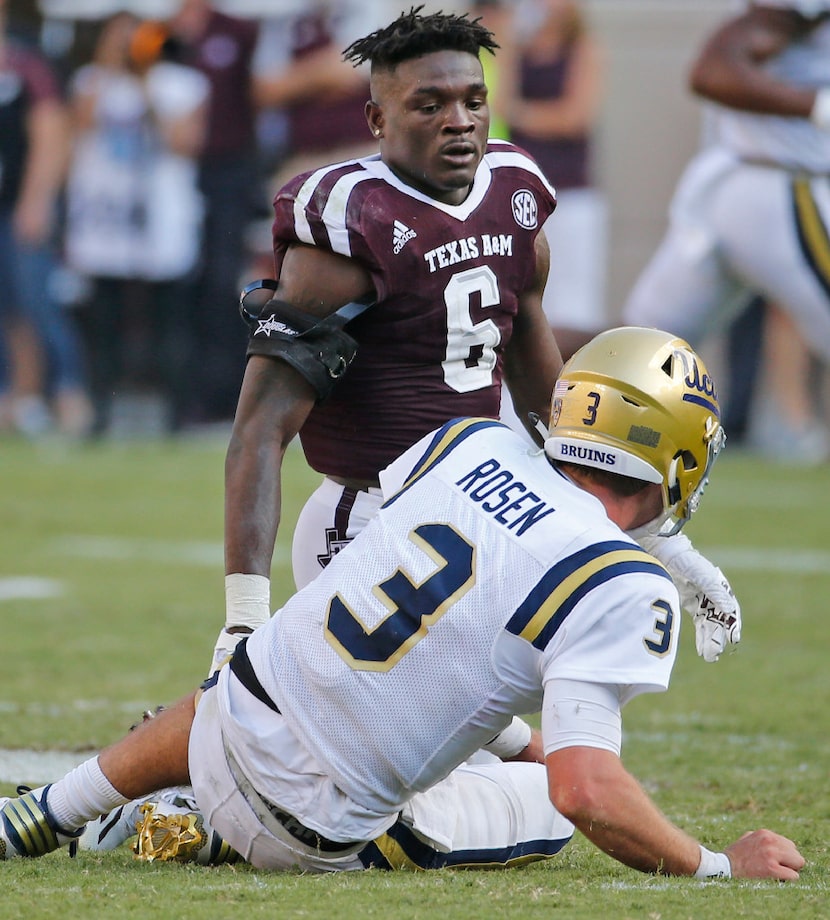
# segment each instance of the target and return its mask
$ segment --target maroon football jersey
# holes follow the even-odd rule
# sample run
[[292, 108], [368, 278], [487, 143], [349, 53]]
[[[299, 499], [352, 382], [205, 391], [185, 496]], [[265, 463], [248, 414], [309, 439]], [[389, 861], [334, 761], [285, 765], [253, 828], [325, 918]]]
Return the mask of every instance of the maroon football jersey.
[[377, 156], [338, 164], [296, 177], [275, 197], [274, 260], [278, 274], [287, 246], [300, 241], [355, 259], [371, 274], [377, 301], [345, 327], [358, 343], [357, 356], [329, 399], [313, 410], [299, 434], [308, 462], [318, 472], [348, 478], [375, 479], [379, 471], [419, 438], [455, 416], [499, 416], [504, 347], [510, 339], [520, 293], [532, 285], [535, 271], [534, 239], [555, 206], [555, 194], [534, 161], [510, 144], [492, 141], [476, 173], [471, 193], [462, 204], [448, 206], [401, 182]]

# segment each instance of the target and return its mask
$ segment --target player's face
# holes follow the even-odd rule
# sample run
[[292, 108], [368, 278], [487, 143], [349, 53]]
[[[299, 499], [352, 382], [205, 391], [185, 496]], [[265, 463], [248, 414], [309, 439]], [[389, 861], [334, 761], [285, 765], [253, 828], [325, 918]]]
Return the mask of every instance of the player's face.
[[477, 57], [466, 52], [440, 51], [403, 62], [392, 71], [383, 71], [372, 78], [373, 99], [367, 109], [370, 126], [379, 135], [382, 159], [402, 181], [435, 199], [450, 204], [459, 204], [468, 195], [477, 168], [485, 152], [489, 126], [489, 109], [481, 65]]

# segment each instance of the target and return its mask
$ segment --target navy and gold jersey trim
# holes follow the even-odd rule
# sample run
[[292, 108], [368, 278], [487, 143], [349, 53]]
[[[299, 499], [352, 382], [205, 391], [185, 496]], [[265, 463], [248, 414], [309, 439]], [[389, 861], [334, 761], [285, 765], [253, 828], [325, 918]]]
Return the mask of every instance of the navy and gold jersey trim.
[[656, 574], [671, 580], [669, 574], [653, 557], [637, 546], [624, 541], [608, 541], [592, 545], [564, 559], [548, 570], [506, 624], [507, 631], [524, 639], [540, 650], [544, 649], [579, 601], [592, 590], [618, 576], [634, 572]]
[[555, 856], [572, 838], [521, 841], [514, 845], [502, 848], [455, 850], [449, 853], [440, 852], [419, 839], [410, 828], [399, 820], [384, 834], [367, 845], [358, 855], [365, 868], [421, 871], [448, 868], [500, 869], [518, 866]]
[[802, 254], [825, 292], [830, 296], [830, 234], [827, 227], [823, 221], [812, 191], [811, 182], [817, 180], [805, 175], [794, 177], [791, 184], [792, 198], [796, 228]]
[[390, 505], [451, 452], [473, 434], [490, 427], [507, 427], [502, 423], [493, 419], [479, 418], [467, 418], [465, 419], [453, 419], [437, 431], [423, 455], [413, 467], [407, 479], [397, 493], [385, 502], [385, 507]]

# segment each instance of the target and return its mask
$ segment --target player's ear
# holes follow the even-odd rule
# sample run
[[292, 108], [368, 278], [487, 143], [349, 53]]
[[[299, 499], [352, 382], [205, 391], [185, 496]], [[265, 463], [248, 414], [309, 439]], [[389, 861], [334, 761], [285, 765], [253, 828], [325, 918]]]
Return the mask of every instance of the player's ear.
[[365, 106], [365, 113], [370, 131], [374, 137], [379, 138], [383, 137], [383, 122], [384, 122], [382, 109], [380, 105], [372, 100], [368, 100]]

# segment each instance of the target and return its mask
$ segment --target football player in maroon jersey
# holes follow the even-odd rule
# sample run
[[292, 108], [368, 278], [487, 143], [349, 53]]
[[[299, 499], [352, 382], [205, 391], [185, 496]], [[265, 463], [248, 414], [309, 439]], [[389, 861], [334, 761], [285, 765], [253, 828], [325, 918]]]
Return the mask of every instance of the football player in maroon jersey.
[[[491, 32], [464, 16], [411, 12], [349, 47], [345, 57], [355, 64], [371, 60], [371, 100], [365, 105], [369, 129], [379, 142], [378, 156], [336, 164], [293, 179], [275, 197], [274, 246], [277, 287], [272, 300], [253, 321], [249, 356], [226, 462], [226, 560], [228, 603], [228, 644], [270, 615], [268, 580], [280, 509], [280, 468], [284, 450], [298, 432], [309, 464], [327, 478], [297, 530], [298, 582], [307, 582], [350, 536], [350, 515], [364, 521], [374, 510], [378, 472], [402, 450], [439, 424], [458, 416], [499, 416], [501, 381], [506, 380], [521, 418], [534, 411], [544, 418], [562, 358], [540, 307], [549, 255], [540, 228], [555, 206], [554, 192], [534, 162], [509, 143], [488, 143], [489, 111], [479, 52], [496, 48]], [[344, 327], [339, 308], [369, 305]]]
[[[295, 531], [293, 557], [296, 586], [303, 587], [361, 529], [379, 505], [378, 472], [427, 432], [458, 416], [499, 416], [502, 381], [508, 385], [518, 415], [533, 432], [532, 413], [545, 417], [562, 358], [540, 304], [550, 261], [541, 227], [555, 208], [555, 193], [534, 160], [510, 143], [488, 140], [489, 110], [479, 53], [495, 51], [493, 33], [465, 15], [421, 14], [419, 7], [351, 45], [343, 56], [355, 65], [371, 62], [371, 99], [365, 104], [368, 127], [379, 143], [378, 155], [339, 163], [298, 176], [276, 194], [273, 230], [276, 282], [271, 300], [255, 315], [243, 307], [251, 326], [248, 360], [226, 460], [225, 503], [226, 621], [215, 650], [214, 668], [226, 659], [238, 639], [271, 616], [269, 572], [282, 503], [280, 473], [283, 453], [298, 432], [308, 463], [325, 478], [302, 512]], [[696, 625], [723, 638], [724, 622], [712, 619], [710, 600], [735, 622], [737, 604], [718, 570], [678, 537], [667, 542], [706, 586], [708, 620], [696, 616]], [[527, 744], [528, 730], [515, 743]]]

